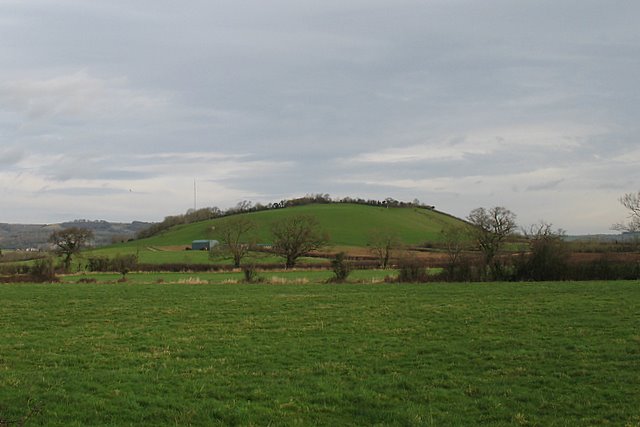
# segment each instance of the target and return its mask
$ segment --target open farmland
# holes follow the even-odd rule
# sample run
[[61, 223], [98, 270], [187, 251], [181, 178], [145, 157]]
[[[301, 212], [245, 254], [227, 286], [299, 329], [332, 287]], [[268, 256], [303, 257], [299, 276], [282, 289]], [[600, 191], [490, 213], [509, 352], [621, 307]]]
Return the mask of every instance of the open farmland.
[[640, 421], [640, 314], [640, 284], [635, 281], [620, 282], [506, 283], [406, 285], [308, 285], [286, 286], [258, 285], [115, 284], [0, 285], [0, 423], [39, 425], [224, 425], [311, 424], [334, 425], [638, 425]]
[[[365, 249], [373, 231], [378, 230], [390, 231], [401, 242], [408, 245], [416, 245], [428, 242], [438, 242], [442, 240], [441, 231], [464, 222], [440, 212], [422, 208], [389, 208], [352, 204], [314, 204], [310, 205], [239, 214], [255, 221], [256, 227], [252, 237], [259, 243], [272, 243], [271, 228], [272, 224], [284, 218], [302, 214], [316, 217], [321, 229], [329, 233], [329, 247], [341, 250], [361, 253]], [[206, 251], [184, 251], [195, 239], [220, 239], [217, 233], [232, 216], [193, 223], [175, 226], [152, 237], [100, 248], [87, 252], [87, 256], [112, 256], [116, 254], [137, 254], [141, 263], [159, 264], [166, 263], [186, 263], [199, 264], [232, 262], [228, 259], [224, 260], [220, 259], [210, 260]], [[248, 260], [259, 263], [272, 263], [282, 261], [276, 257], [254, 252]]]

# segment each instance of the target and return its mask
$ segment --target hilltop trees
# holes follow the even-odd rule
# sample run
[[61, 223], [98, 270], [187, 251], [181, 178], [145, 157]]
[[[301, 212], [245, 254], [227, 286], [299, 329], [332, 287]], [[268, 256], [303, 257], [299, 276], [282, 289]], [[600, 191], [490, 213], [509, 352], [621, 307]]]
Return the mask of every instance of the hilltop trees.
[[284, 218], [274, 223], [272, 227], [273, 243], [273, 248], [275, 252], [286, 259], [285, 267], [289, 268], [294, 267], [298, 258], [322, 247], [328, 242], [328, 235], [320, 229], [319, 223], [314, 216], [306, 215], [298, 215]]
[[166, 216], [162, 222], [156, 223], [138, 232], [136, 237], [139, 239], [148, 238], [177, 225], [186, 224], [207, 220], [223, 216], [223, 211], [216, 207], [207, 207], [195, 210], [190, 208], [185, 214], [169, 216]]
[[65, 271], [69, 270], [72, 258], [72, 256], [78, 253], [93, 237], [93, 232], [87, 229], [76, 227], [72, 227], [54, 231], [50, 236], [49, 240], [55, 247], [57, 252], [64, 257], [63, 262]]

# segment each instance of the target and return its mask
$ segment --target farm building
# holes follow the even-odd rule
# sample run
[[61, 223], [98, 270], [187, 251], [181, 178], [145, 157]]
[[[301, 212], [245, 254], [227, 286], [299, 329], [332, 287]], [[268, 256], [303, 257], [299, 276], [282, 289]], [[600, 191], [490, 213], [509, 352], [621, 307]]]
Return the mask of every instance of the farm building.
[[191, 249], [194, 250], [207, 250], [207, 251], [214, 247], [218, 245], [220, 243], [216, 240], [193, 240], [192, 243]]

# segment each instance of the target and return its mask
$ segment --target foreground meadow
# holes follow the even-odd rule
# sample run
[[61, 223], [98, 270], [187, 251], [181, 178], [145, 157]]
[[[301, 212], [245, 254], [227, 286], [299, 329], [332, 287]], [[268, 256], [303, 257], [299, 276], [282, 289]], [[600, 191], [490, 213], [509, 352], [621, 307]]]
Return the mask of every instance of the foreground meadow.
[[593, 282], [589, 283], [370, 285], [54, 284], [40, 285], [26, 284], [0, 285], [0, 424], [31, 425], [408, 425], [640, 425], [640, 284], [636, 282]]

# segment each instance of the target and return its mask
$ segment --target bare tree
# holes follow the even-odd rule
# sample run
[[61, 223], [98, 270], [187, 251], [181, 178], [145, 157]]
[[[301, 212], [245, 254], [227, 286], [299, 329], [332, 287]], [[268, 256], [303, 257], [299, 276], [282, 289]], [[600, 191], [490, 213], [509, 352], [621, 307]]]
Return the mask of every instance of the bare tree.
[[640, 231], [640, 191], [636, 193], [627, 193], [620, 197], [619, 202], [629, 211], [627, 222], [614, 224], [611, 228], [619, 231], [636, 232]]
[[306, 215], [298, 215], [285, 218], [273, 224], [272, 230], [274, 251], [286, 259], [286, 267], [290, 268], [294, 266], [298, 258], [322, 247], [328, 242], [328, 235], [320, 229], [319, 223], [314, 216]]
[[72, 227], [54, 231], [50, 236], [49, 240], [55, 247], [57, 252], [64, 257], [63, 261], [65, 271], [69, 271], [70, 265], [72, 260], [72, 256], [80, 252], [80, 251], [93, 237], [93, 232], [88, 229], [76, 227]]
[[459, 225], [455, 225], [442, 230], [441, 233], [444, 243], [448, 259], [448, 264], [447, 268], [449, 275], [452, 275], [460, 262], [464, 250], [467, 249], [470, 243], [470, 231], [468, 226]]
[[487, 210], [481, 207], [471, 211], [467, 219], [474, 227], [472, 229], [473, 236], [484, 257], [485, 266], [492, 268], [495, 277], [499, 267], [495, 262], [495, 257], [501, 248], [506, 238], [511, 235], [517, 226], [515, 221], [516, 215], [509, 210], [503, 207], [494, 207]]
[[255, 223], [249, 218], [245, 216], [234, 216], [224, 222], [217, 233], [220, 237], [221, 242], [226, 250], [231, 254], [235, 267], [240, 267], [242, 259], [245, 257], [251, 248], [252, 244], [249, 240], [248, 234], [255, 228]]
[[401, 243], [398, 237], [393, 231], [386, 229], [376, 229], [370, 233], [368, 246], [373, 253], [377, 257], [380, 268], [385, 269], [389, 266], [390, 261], [393, 251], [401, 247]]

